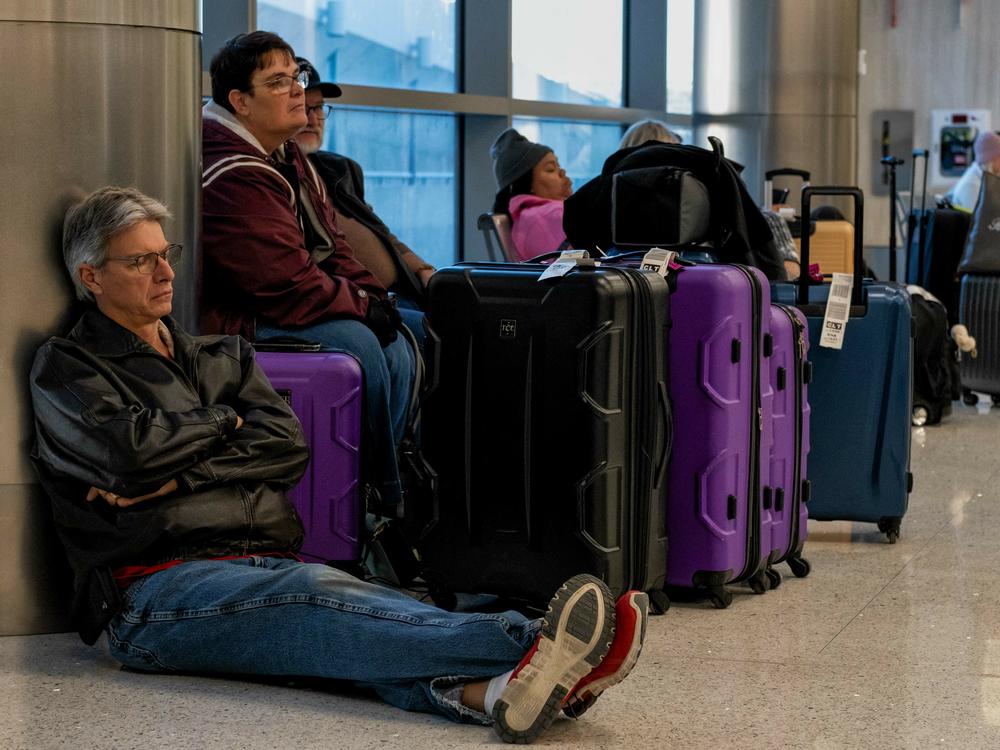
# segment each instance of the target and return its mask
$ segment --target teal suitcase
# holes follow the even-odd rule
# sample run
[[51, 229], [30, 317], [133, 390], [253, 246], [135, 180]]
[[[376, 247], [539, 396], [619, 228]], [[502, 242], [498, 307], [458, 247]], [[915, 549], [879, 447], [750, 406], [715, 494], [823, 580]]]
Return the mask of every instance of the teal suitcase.
[[[898, 539], [912, 484], [910, 469], [910, 427], [913, 374], [912, 316], [909, 296], [903, 285], [862, 280], [863, 194], [857, 187], [806, 187], [802, 194], [802, 216], [808, 216], [813, 195], [850, 196], [855, 202], [854, 282], [849, 317], [841, 350], [819, 346], [831, 283], [810, 284], [805, 273], [798, 284], [772, 284], [772, 300], [798, 306], [808, 320], [813, 379], [808, 389], [811, 412], [811, 449], [808, 462], [810, 489], [807, 505], [809, 519], [874, 522], [892, 544]], [[803, 233], [800, 265], [807, 270], [809, 262], [809, 237]]]

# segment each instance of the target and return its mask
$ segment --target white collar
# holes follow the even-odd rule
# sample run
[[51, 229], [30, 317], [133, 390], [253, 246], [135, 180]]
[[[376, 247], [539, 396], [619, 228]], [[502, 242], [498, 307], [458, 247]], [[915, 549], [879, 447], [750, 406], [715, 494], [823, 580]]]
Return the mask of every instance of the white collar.
[[[269, 152], [265, 151], [259, 142], [239, 120], [235, 115], [219, 105], [213, 100], [209, 100], [202, 108], [203, 119], [219, 122], [226, 127], [256, 148], [266, 157], [272, 156]], [[284, 152], [284, 143], [275, 150], [283, 156]]]

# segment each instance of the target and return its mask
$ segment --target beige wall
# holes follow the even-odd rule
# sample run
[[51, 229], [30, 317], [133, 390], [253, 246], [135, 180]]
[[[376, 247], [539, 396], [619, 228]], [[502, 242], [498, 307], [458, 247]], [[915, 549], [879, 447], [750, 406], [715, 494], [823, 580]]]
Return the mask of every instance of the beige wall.
[[952, 107], [991, 109], [991, 128], [1000, 130], [1000, 0], [897, 0], [897, 26], [890, 27], [890, 0], [861, 0], [860, 48], [867, 51], [867, 74], [859, 77], [858, 136], [858, 181], [866, 194], [865, 245], [887, 246], [889, 230], [889, 198], [872, 196], [871, 138], [871, 115], [874, 110], [893, 109], [914, 109], [914, 147], [929, 147], [931, 110]]

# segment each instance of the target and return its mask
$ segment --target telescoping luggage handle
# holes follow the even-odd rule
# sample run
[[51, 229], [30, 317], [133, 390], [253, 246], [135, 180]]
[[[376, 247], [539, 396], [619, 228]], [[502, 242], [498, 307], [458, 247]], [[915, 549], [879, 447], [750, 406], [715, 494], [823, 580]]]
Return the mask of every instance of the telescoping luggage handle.
[[811, 173], [806, 170], [791, 168], [780, 168], [776, 169], [765, 171], [765, 180], [770, 181], [777, 176], [798, 176], [806, 183], [810, 182]]
[[[913, 149], [912, 154], [912, 160], [909, 211], [907, 215], [907, 231], [905, 249], [906, 266], [905, 277], [908, 284], [911, 278], [910, 256], [915, 231], [918, 238], [918, 275], [915, 283], [921, 284], [924, 264], [924, 234], [929, 157], [929, 149]], [[919, 219], [914, 216], [914, 202], [917, 166], [921, 157], [923, 161], [923, 177], [921, 207]]]
[[766, 208], [770, 208], [774, 201], [772, 183], [774, 177], [783, 176], [796, 176], [801, 179], [804, 187], [808, 187], [811, 177], [810, 171], [793, 168], [778, 168], [765, 172], [764, 189], [764, 201], [762, 205]]
[[[852, 308], [863, 306], [862, 274], [863, 258], [863, 191], [855, 186], [827, 186], [815, 187], [809, 186], [802, 190], [802, 216], [804, 221], [809, 215], [813, 195], [832, 196], [851, 196], [854, 201], [854, 242], [853, 265], [853, 285], [851, 301]], [[810, 232], [803, 231], [800, 243], [800, 266], [802, 270], [799, 277], [797, 304], [801, 307], [809, 304], [809, 254]]]

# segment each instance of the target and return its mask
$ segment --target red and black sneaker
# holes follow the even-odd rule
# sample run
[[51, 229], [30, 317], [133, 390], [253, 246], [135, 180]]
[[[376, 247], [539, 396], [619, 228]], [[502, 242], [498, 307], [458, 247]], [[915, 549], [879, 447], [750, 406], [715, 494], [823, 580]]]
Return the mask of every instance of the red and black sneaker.
[[638, 591], [628, 591], [619, 598], [616, 604], [616, 631], [610, 650], [600, 664], [575, 685], [563, 705], [564, 713], [575, 718], [580, 716], [593, 705], [599, 695], [606, 689], [621, 682], [631, 671], [637, 662], [643, 645], [648, 617], [648, 595]]
[[579, 575], [568, 580], [556, 593], [551, 601], [540, 632], [534, 644], [515, 670], [493, 709], [494, 726], [498, 735], [507, 743], [529, 744], [554, 721], [571, 690], [598, 666], [607, 654], [613, 640], [615, 619], [612, 594], [603, 582], [591, 575]]

